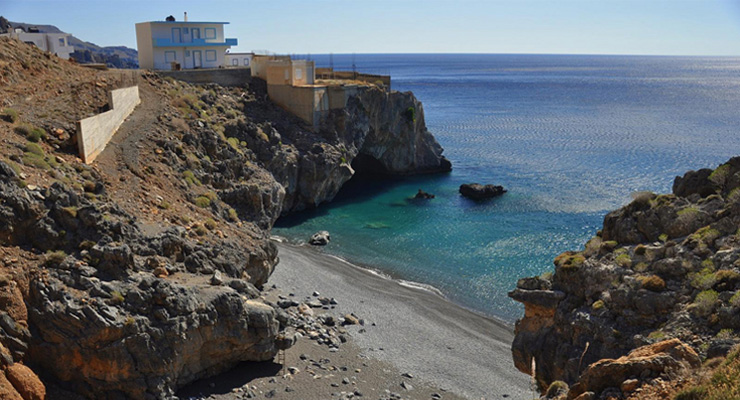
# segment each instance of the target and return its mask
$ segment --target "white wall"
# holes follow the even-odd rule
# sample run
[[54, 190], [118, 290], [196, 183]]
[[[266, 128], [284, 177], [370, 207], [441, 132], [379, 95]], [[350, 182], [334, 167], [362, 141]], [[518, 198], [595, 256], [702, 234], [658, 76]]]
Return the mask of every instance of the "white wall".
[[50, 52], [55, 54], [59, 57], [65, 59], [69, 59], [74, 49], [68, 42], [69, 34], [63, 33], [29, 33], [21, 31], [19, 32], [14, 31], [3, 35], [25, 42], [34, 44], [39, 48], [44, 51]]
[[78, 148], [80, 156], [85, 163], [91, 163], [103, 150], [123, 122], [140, 102], [139, 91], [138, 86], [114, 90], [109, 93], [109, 103], [112, 109], [92, 117], [86, 118], [77, 122], [77, 136]]
[[252, 53], [225, 53], [225, 67], [251, 67], [254, 54]]

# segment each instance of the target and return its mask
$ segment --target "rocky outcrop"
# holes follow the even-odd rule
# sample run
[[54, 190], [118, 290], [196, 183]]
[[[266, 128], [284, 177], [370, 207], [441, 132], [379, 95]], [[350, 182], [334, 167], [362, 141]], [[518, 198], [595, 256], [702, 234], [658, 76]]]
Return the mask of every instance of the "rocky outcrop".
[[502, 186], [487, 184], [489, 185], [483, 185], [476, 183], [471, 183], [467, 184], [462, 184], [459, 188], [460, 194], [468, 198], [475, 200], [482, 200], [500, 196], [507, 192]]
[[570, 388], [567, 398], [573, 399], [586, 392], [599, 393], [606, 391], [631, 393], [641, 385], [641, 379], [656, 378], [662, 376], [668, 379], [680, 375], [687, 370], [698, 368], [701, 364], [701, 360], [694, 350], [676, 338], [649, 345], [643, 346], [618, 359], [603, 359], [591, 365], [585, 370], [577, 384]]
[[[543, 391], [553, 381], [581, 382], [588, 387], [595, 372], [589, 366], [603, 359], [618, 359], [636, 348], [671, 338], [680, 339], [703, 357], [723, 355], [738, 341], [732, 332], [740, 327], [740, 164], [740, 158], [734, 158], [713, 170], [691, 171], [675, 180], [673, 194], [661, 195], [640, 192], [630, 204], [605, 216], [603, 229], [585, 245], [585, 250], [565, 252], [556, 258], [554, 275], [544, 278], [521, 279], [510, 296], [525, 305], [525, 316], [517, 322], [515, 339], [512, 348], [515, 364], [523, 373], [529, 373], [532, 359], [536, 359], [536, 378]], [[596, 385], [595, 398], [599, 398], [603, 385]], [[637, 367], [650, 369], [651, 363], [636, 363]], [[630, 374], [639, 376], [640, 372], [631, 370]], [[618, 387], [621, 382], [609, 382]]]
[[[18, 176], [7, 164], [0, 162], [0, 213], [3, 217], [0, 228], [2, 244], [30, 245], [39, 250], [54, 250], [45, 256], [44, 268], [33, 275], [26, 300], [29, 330], [16, 321], [24, 317], [22, 312], [0, 314], [0, 343], [8, 347], [14, 362], [23, 359], [45, 371], [70, 388], [91, 398], [163, 398], [173, 395], [175, 389], [196, 379], [219, 373], [242, 361], [271, 359], [277, 353], [276, 340], [281, 327], [274, 309], [260, 301], [257, 286], [263, 284], [275, 263], [276, 252], [259, 253], [263, 248], [250, 248], [250, 244], [194, 242], [187, 236], [184, 228], [173, 227], [153, 236], [143, 234], [134, 218], [111, 203], [91, 200], [58, 183], [42, 191], [22, 188]], [[5, 375], [15, 388], [25, 375], [6, 370]], [[222, 275], [221, 283], [210, 280], [214, 271]]]

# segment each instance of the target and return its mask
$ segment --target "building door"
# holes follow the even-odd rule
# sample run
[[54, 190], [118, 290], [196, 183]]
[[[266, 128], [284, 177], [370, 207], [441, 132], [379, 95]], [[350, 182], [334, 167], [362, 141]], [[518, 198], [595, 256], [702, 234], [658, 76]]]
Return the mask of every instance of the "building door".
[[202, 68], [202, 51], [198, 50], [194, 50], [193, 52], [192, 50], [193, 58], [193, 64], [194, 68]]
[[181, 43], [182, 41], [182, 33], [180, 28], [172, 28], [172, 42], [175, 43]]
[[195, 41], [201, 38], [200, 33], [200, 28], [192, 28], [191, 31], [191, 41]]

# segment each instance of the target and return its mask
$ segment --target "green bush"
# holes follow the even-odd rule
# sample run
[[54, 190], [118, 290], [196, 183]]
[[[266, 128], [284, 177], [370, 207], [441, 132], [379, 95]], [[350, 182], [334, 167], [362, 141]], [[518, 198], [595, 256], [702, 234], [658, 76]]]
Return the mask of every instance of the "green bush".
[[192, 171], [188, 170], [187, 170], [183, 172], [183, 176], [185, 180], [189, 185], [194, 186], [200, 186], [202, 183], [197, 179]]
[[655, 292], [659, 292], [663, 291], [666, 287], [666, 283], [663, 279], [656, 275], [649, 276], [642, 276], [637, 279], [641, 284], [642, 288]]
[[2, 119], [8, 122], [13, 123], [17, 122], [19, 120], [19, 116], [16, 110], [15, 110], [11, 108], [6, 108], [2, 110], [2, 114], [1, 115]]
[[204, 196], [198, 196], [195, 200], [195, 205], [199, 207], [204, 208], [210, 207], [211, 203], [211, 201], [208, 197]]
[[204, 225], [207, 229], [212, 230], [216, 229], [216, 228], [218, 225], [216, 221], [214, 219], [210, 218], [204, 222]]
[[571, 270], [576, 270], [582, 266], [585, 261], [585, 257], [581, 254], [568, 251], [563, 253], [557, 257], [556, 257], [554, 261], [555, 265], [566, 271]]
[[41, 146], [35, 143], [27, 143], [25, 147], [25, 151], [29, 153], [31, 153], [42, 157], [46, 156]]
[[718, 293], [713, 290], [706, 290], [699, 293], [696, 297], [694, 303], [695, 308], [700, 315], [705, 316], [711, 313], [714, 309], [718, 299]]
[[59, 250], [57, 251], [51, 251], [46, 253], [45, 265], [50, 266], [56, 266], [62, 263], [66, 259], [67, 255], [64, 251]]
[[51, 166], [46, 161], [43, 157], [33, 153], [27, 152], [23, 156], [22, 160], [25, 165], [33, 166], [34, 167], [45, 170], [50, 170]]

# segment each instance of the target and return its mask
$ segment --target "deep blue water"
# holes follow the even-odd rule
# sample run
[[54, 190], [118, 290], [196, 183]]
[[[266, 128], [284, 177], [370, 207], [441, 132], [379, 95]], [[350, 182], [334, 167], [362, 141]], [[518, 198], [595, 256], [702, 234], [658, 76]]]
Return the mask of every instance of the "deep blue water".
[[[372, 182], [350, 183], [333, 202], [312, 212], [279, 222], [273, 233], [295, 241], [304, 240], [317, 230], [326, 229], [332, 233], [332, 242], [324, 251], [385, 272], [399, 278], [433, 285], [454, 301], [481, 312], [513, 321], [523, 309], [505, 296], [519, 278], [553, 270], [552, 259], [563, 251], [579, 249], [601, 226], [605, 213], [629, 202], [633, 193], [639, 191], [669, 192], [674, 177], [692, 168], [715, 167], [740, 151], [740, 58], [524, 55], [413, 55], [333, 55], [333, 63], [336, 69], [352, 69], [353, 59], [358, 71], [391, 74], [394, 90], [411, 91], [423, 102], [427, 126], [444, 148], [454, 167], [451, 174], [408, 178], [386, 183]], [[506, 195], [487, 203], [474, 203], [458, 196], [458, 185], [467, 182], [502, 184], [510, 191]], [[436, 199], [420, 204], [406, 201], [421, 188], [436, 195]], [[329, 66], [329, 56], [312, 56], [319, 66]]]

